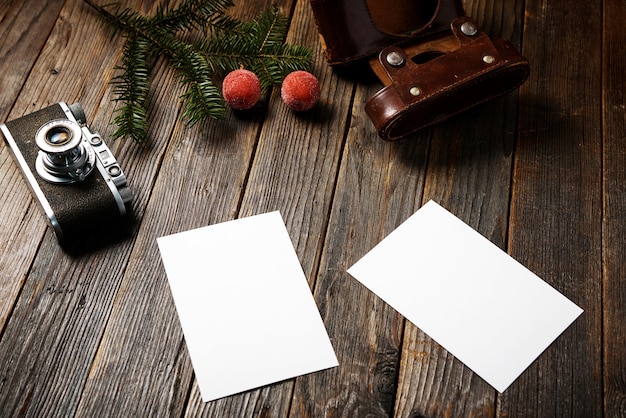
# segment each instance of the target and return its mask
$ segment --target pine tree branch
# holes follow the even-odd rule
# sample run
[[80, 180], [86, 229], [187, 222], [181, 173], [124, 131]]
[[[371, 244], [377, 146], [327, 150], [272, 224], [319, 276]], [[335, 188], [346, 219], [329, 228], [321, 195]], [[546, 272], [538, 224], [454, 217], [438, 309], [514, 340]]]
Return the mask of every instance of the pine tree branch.
[[[149, 45], [150, 49], [159, 51], [170, 59], [174, 67], [180, 71], [179, 78], [186, 87], [186, 92], [182, 97], [185, 103], [186, 108], [184, 116], [192, 125], [210, 118], [218, 119], [223, 117], [225, 110], [225, 106], [219, 91], [212, 83], [210, 68], [207, 64], [205, 58], [193, 48], [179, 40], [173, 34], [153, 23], [167, 15], [161, 15], [157, 20], [148, 19], [129, 9], [125, 9], [114, 14], [100, 6], [90, 4], [108, 21], [120, 30], [124, 31], [128, 40], [135, 39], [144, 39]], [[146, 104], [134, 99], [133, 92], [125, 92], [124, 88], [133, 88], [130, 83], [118, 84], [117, 92], [120, 96], [118, 100], [125, 102], [115, 123], [121, 123], [118, 130], [114, 133], [114, 137], [130, 137], [137, 142], [141, 132], [141, 116], [145, 114], [145, 105], [143, 114], [140, 109]], [[125, 66], [132, 72], [134, 68], [140, 68], [139, 63], [133, 63], [125, 62]], [[128, 56], [139, 58], [130, 52]]]
[[200, 54], [190, 45], [184, 44], [180, 46], [180, 52], [171, 57], [174, 66], [179, 69], [181, 73], [180, 77], [181, 81], [186, 87], [186, 92], [182, 97], [185, 108], [183, 116], [191, 126], [199, 122], [203, 125], [206, 120], [210, 118], [217, 119], [223, 118], [226, 108], [222, 96], [211, 80], [211, 71], [204, 57]]
[[156, 15], [150, 19], [151, 23], [169, 32], [174, 32], [182, 30], [193, 30], [200, 29], [204, 31], [210, 30], [215, 31], [226, 30], [230, 30], [237, 26], [239, 22], [226, 14], [227, 9], [235, 4], [230, 0], [215, 0], [208, 2], [205, 0], [187, 0], [175, 9], [168, 10], [167, 6], [159, 6]]
[[276, 10], [262, 13], [255, 21], [242, 24], [239, 30], [204, 40], [195, 44], [197, 50], [201, 52], [215, 73], [222, 74], [243, 66], [257, 74], [264, 90], [273, 85], [280, 84], [284, 78], [289, 72], [310, 68], [312, 57], [312, 50], [301, 46], [284, 44], [288, 20]]
[[[244, 66], [257, 74], [264, 90], [272, 85], [280, 83], [289, 72], [310, 67], [312, 51], [308, 48], [285, 44], [288, 21], [277, 9], [262, 14], [253, 22], [241, 22], [227, 15], [227, 8], [232, 6], [232, 0], [186, 0], [174, 10], [163, 5], [159, 6], [154, 16], [146, 17], [129, 8], [122, 9], [120, 5], [99, 6], [91, 0], [83, 0], [91, 7], [113, 28], [113, 33], [122, 32], [126, 39], [119, 75], [112, 82], [117, 101], [123, 102], [115, 119], [118, 129], [114, 134], [114, 138], [127, 137], [139, 142], [145, 138], [148, 127], [146, 116], [150, 90], [149, 63], [156, 56], [165, 55], [176, 70], [179, 81], [186, 90], [181, 96], [184, 106], [183, 116], [187, 123], [203, 125], [208, 119], [222, 119], [226, 109], [222, 96], [212, 81], [213, 77]], [[191, 43], [182, 40], [176, 35], [200, 31], [204, 32], [204, 39]]]
[[148, 125], [146, 111], [150, 88], [149, 71], [147, 66], [148, 56], [148, 45], [144, 40], [135, 36], [129, 36], [123, 52], [121, 74], [113, 79], [114, 92], [117, 96], [116, 100], [124, 103], [117, 111], [115, 122], [118, 127], [112, 138], [128, 137], [137, 142], [141, 142], [147, 135]]

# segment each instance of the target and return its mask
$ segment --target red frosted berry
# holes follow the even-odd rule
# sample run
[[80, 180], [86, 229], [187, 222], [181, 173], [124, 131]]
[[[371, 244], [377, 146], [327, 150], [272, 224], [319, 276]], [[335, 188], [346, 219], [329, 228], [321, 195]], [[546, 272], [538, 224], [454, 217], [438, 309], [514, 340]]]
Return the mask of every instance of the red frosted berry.
[[246, 110], [255, 106], [259, 101], [261, 93], [261, 88], [259, 79], [253, 72], [243, 69], [239, 69], [231, 72], [224, 78], [222, 86], [222, 94], [227, 104], [234, 109], [239, 110]]
[[284, 103], [291, 109], [295, 111], [305, 111], [309, 110], [318, 102], [320, 95], [320, 86], [316, 77], [311, 73], [304, 71], [294, 71], [286, 76], [282, 84], [281, 91], [281, 96]]

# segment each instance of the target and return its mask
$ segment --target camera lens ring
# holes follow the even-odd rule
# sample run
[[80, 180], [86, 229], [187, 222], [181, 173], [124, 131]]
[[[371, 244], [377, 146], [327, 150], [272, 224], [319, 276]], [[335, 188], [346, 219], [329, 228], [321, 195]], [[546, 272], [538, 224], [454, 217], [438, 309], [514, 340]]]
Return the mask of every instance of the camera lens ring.
[[35, 136], [36, 145], [40, 148], [35, 163], [35, 168], [40, 177], [51, 183], [58, 184], [69, 184], [85, 180], [94, 169], [96, 161], [96, 155], [83, 133], [81, 126], [72, 120], [64, 119], [56, 119], [47, 122], [40, 127]]
[[36, 145], [43, 151], [48, 154], [63, 154], [68, 152], [77, 147], [80, 143], [82, 139], [82, 133], [81, 128], [77, 123], [67, 119], [58, 119], [47, 122], [41, 126], [37, 132], [35, 138]]

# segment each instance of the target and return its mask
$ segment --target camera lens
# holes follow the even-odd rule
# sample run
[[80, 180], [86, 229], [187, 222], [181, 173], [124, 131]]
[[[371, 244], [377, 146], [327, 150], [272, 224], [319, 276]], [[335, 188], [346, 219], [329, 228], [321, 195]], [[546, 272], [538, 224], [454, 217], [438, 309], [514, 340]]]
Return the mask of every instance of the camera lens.
[[38, 129], [35, 141], [40, 150], [36, 163], [36, 168], [39, 175], [46, 180], [53, 183], [66, 184], [84, 180], [93, 170], [95, 162], [95, 154], [91, 146], [85, 146], [81, 128], [76, 122], [66, 119], [58, 119], [47, 122]]
[[82, 132], [80, 126], [76, 123], [67, 119], [56, 119], [48, 122], [41, 126], [37, 132], [35, 139], [37, 146], [46, 153], [52, 155], [60, 155], [65, 154], [73, 150], [80, 145], [82, 138]]
[[45, 141], [54, 146], [59, 146], [67, 143], [71, 140], [72, 136], [71, 131], [67, 127], [61, 126], [55, 126], [45, 133]]

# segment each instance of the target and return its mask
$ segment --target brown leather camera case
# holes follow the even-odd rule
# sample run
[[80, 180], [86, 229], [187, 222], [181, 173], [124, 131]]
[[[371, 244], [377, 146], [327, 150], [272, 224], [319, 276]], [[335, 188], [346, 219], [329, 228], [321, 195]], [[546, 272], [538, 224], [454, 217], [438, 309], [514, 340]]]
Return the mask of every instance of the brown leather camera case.
[[524, 82], [529, 74], [529, 63], [510, 42], [498, 39], [493, 40], [470, 18], [465, 15], [460, 0], [310, 0], [328, 64], [337, 67], [360, 63], [368, 59], [371, 68], [385, 87], [368, 100], [365, 109], [382, 139], [395, 140], [424, 127], [437, 123], [476, 105], [514, 90]]

